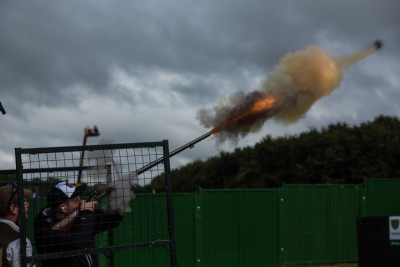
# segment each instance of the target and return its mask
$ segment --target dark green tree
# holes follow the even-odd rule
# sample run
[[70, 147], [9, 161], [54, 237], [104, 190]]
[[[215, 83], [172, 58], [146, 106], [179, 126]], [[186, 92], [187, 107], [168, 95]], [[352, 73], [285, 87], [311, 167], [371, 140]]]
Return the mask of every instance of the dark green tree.
[[[172, 171], [172, 187], [175, 192], [192, 192], [200, 188], [261, 188], [278, 187], [285, 183], [310, 183], [329, 184], [342, 183], [352, 184], [361, 183], [365, 177], [374, 178], [400, 178], [400, 122], [398, 118], [387, 116], [378, 116], [374, 121], [351, 127], [344, 123], [332, 124], [320, 130], [312, 129], [299, 135], [274, 138], [267, 136], [254, 146], [236, 150], [231, 153], [222, 152], [219, 156], [209, 158], [207, 161], [197, 161]], [[164, 176], [155, 178], [151, 186], [158, 191], [164, 191]]]

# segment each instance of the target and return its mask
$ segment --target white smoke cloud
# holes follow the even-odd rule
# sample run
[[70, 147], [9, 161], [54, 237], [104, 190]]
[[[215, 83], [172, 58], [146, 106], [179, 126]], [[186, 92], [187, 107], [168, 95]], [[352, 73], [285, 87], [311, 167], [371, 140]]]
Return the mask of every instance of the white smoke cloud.
[[[216, 132], [217, 141], [221, 143], [228, 139], [234, 143], [251, 132], [256, 132], [261, 129], [266, 120], [272, 118], [284, 124], [291, 124], [296, 122], [305, 115], [314, 103], [323, 97], [328, 95], [341, 84], [344, 69], [374, 52], [378, 48], [375, 44], [372, 48], [349, 55], [333, 57], [319, 47], [311, 46], [304, 50], [294, 53], [290, 53], [283, 57], [273, 71], [262, 83], [261, 88], [246, 95], [242, 93], [237, 93], [226, 99], [220, 99], [219, 104], [212, 109], [203, 109], [198, 111], [197, 117], [202, 125], [208, 128], [213, 127], [212, 132]], [[264, 105], [262, 109], [258, 107]]]

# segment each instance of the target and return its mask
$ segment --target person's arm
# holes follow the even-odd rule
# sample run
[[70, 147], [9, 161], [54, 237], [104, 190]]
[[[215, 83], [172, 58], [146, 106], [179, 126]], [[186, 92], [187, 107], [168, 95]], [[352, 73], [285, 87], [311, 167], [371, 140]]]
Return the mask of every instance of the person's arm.
[[70, 231], [75, 224], [78, 217], [82, 211], [88, 210], [93, 212], [96, 204], [97, 204], [97, 201], [93, 201], [87, 202], [83, 200], [80, 205], [80, 207], [69, 214], [64, 218], [54, 225], [53, 225], [52, 229], [54, 230], [65, 231]]
[[47, 217], [43, 216], [36, 219], [34, 224], [35, 234], [35, 238], [38, 249], [41, 253], [47, 253], [58, 252], [68, 250], [79, 249], [86, 248], [90, 243], [94, 234], [95, 224], [96, 218], [94, 214], [90, 209], [94, 209], [94, 203], [89, 202], [85, 203], [84, 201], [80, 208], [81, 210], [76, 218], [76, 220], [71, 228], [67, 231], [62, 231], [60, 227], [63, 225], [58, 222], [54, 223]]
[[45, 222], [40, 226], [36, 226], [35, 231], [35, 239], [38, 246], [42, 246], [44, 247], [37, 250], [46, 253], [58, 252], [68, 250], [79, 249], [86, 248], [92, 238], [94, 230], [95, 218], [89, 210], [88, 212], [82, 212], [78, 217], [74, 226], [69, 231], [53, 230], [51, 224], [49, 225]]
[[5, 252], [3, 253], [6, 253], [6, 258], [9, 263], [12, 267], [20, 267], [20, 256], [19, 258], [20, 252], [20, 242], [19, 238], [15, 240], [8, 245]]
[[[13, 241], [14, 242], [9, 243], [5, 252], [6, 254], [6, 258], [9, 263], [11, 267], [21, 267], [21, 253], [20, 244], [20, 240], [19, 238]], [[33, 265], [28, 263], [27, 266], [35, 266]]]
[[59, 222], [52, 226], [52, 230], [65, 231], [70, 231], [75, 223], [77, 219], [80, 212], [78, 209], [76, 209], [63, 219], [59, 221]]
[[94, 213], [96, 217], [95, 230], [96, 233], [98, 233], [113, 229], [119, 225], [123, 218], [118, 212], [107, 213], [100, 209], [95, 209]]

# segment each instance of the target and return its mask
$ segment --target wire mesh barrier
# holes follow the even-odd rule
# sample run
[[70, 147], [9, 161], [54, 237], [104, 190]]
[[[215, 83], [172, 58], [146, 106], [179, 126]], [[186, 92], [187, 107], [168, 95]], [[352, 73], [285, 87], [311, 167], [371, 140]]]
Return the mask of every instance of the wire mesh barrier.
[[[176, 258], [173, 217], [168, 148], [168, 141], [160, 142], [105, 145], [25, 149], [16, 148], [16, 172], [7, 178], [15, 178], [20, 188], [28, 188], [33, 191], [27, 219], [22, 211], [19, 218], [20, 222], [21, 247], [26, 247], [26, 236], [32, 241], [33, 249], [32, 257], [22, 250], [22, 261], [39, 263], [43, 266], [63, 266], [67, 263], [72, 266], [97, 266], [100, 261], [114, 267], [115, 262], [114, 253], [140, 248], [145, 250], [162, 249], [170, 257], [170, 266], [176, 266]], [[155, 178], [162, 175], [164, 177], [166, 191], [161, 194], [149, 194], [145, 201], [141, 197], [137, 197], [135, 192], [149, 185]], [[162, 163], [147, 169], [148, 165], [163, 157]], [[19, 201], [19, 210], [24, 210], [23, 201]], [[19, 200], [24, 200], [23, 192], [19, 190]]]

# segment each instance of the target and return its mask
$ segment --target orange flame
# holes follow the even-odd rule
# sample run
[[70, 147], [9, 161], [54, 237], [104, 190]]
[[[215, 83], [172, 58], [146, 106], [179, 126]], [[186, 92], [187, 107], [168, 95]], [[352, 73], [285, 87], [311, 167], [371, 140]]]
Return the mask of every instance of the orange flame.
[[277, 99], [272, 97], [268, 97], [266, 98], [261, 100], [255, 103], [253, 107], [253, 108], [248, 112], [252, 114], [260, 112], [268, 108], [274, 107], [273, 106]]
[[231, 124], [232, 122], [237, 121], [246, 117], [250, 115], [256, 114], [269, 109], [273, 107], [277, 102], [277, 98], [272, 96], [267, 96], [267, 97], [256, 102], [254, 104], [250, 109], [241, 114], [240, 114], [217, 127], [210, 131], [210, 134], [213, 134], [225, 128]]

